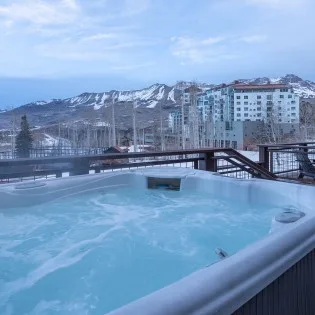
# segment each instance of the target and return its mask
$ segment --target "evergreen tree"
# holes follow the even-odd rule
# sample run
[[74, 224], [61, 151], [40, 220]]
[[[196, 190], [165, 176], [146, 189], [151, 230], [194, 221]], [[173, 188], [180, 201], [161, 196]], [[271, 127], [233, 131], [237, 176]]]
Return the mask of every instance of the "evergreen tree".
[[29, 125], [27, 119], [26, 115], [23, 115], [21, 119], [21, 129], [19, 133], [17, 134], [16, 139], [16, 146], [17, 156], [20, 158], [26, 158], [30, 156], [30, 149], [32, 148], [32, 144], [33, 140]]

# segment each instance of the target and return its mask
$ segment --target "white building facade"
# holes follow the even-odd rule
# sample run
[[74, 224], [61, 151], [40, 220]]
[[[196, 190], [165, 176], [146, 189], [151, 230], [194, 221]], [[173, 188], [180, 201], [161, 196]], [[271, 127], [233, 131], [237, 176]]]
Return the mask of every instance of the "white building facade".
[[[245, 147], [247, 143], [251, 142], [250, 135], [254, 138], [257, 133], [262, 129], [262, 123], [268, 126], [272, 125], [273, 130], [279, 129], [279, 134], [293, 133], [298, 130], [299, 118], [299, 96], [295, 95], [291, 86], [280, 84], [253, 85], [236, 82], [228, 85], [223, 84], [197, 94], [198, 121], [199, 139], [200, 145], [227, 146], [240, 148]], [[169, 115], [169, 126], [173, 133], [182, 134], [183, 132], [188, 141], [191, 137], [191, 125], [193, 120], [196, 125], [196, 118], [192, 119], [192, 115], [189, 92], [183, 95], [184, 105], [184, 124], [182, 124], [182, 109], [178, 109]], [[241, 126], [242, 122], [245, 126]]]
[[290, 86], [279, 84], [267, 84], [265, 85], [235, 85], [233, 89], [234, 91], [234, 121], [262, 121], [267, 122], [271, 120], [276, 123], [299, 123], [299, 97], [294, 94], [293, 90]]

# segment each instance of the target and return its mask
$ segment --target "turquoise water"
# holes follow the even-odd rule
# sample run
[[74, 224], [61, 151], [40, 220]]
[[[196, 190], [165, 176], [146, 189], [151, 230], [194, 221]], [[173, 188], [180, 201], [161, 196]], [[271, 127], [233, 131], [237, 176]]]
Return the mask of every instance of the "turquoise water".
[[209, 195], [157, 190], [140, 190], [122, 188], [105, 192], [97, 192], [69, 197], [38, 206], [0, 211], [0, 314], [11, 315], [80, 314], [103, 314], [165, 286], [189, 274], [218, 260], [214, 252], [215, 248], [219, 247], [231, 254], [262, 237], [268, 233], [273, 215], [280, 210], [265, 206], [255, 207], [219, 199]]

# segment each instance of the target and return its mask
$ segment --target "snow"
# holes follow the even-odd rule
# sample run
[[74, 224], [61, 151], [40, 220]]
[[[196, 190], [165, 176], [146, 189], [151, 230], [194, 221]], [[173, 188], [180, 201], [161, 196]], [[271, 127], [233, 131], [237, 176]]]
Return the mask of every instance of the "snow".
[[270, 78], [270, 81], [272, 84], [279, 83], [279, 81], [283, 78], [279, 77], [277, 78]]
[[147, 106], [147, 108], [155, 108], [155, 107], [158, 103], [158, 101], [152, 101], [151, 100], [150, 105]]
[[42, 145], [47, 146], [51, 146], [56, 145], [60, 142], [64, 144], [62, 145], [70, 145], [70, 141], [66, 139], [57, 137], [54, 137], [48, 134], [45, 133], [43, 134], [45, 138], [41, 143]]
[[99, 121], [101, 122], [97, 122], [93, 125], [99, 127], [105, 127], [106, 126], [107, 127], [111, 125], [107, 122], [105, 122]]
[[94, 110], [98, 110], [103, 106], [105, 105], [102, 103], [97, 103], [99, 104], [95, 103], [94, 104]]
[[77, 103], [80, 98], [78, 97], [73, 97], [75, 98], [71, 98], [70, 101], [71, 104]]
[[314, 90], [310, 89], [311, 88], [301, 86], [299, 83], [291, 83], [290, 85], [293, 87], [295, 94], [299, 95], [301, 97], [315, 97], [315, 85], [314, 88], [313, 86]]
[[250, 151], [240, 150], [236, 150], [240, 153], [251, 160], [255, 162], [258, 162], [259, 160], [259, 152], [257, 151]]
[[159, 89], [159, 93], [157, 99], [159, 99], [158, 97], [163, 98], [164, 92], [161, 90], [164, 90], [164, 86], [159, 86], [161, 85], [157, 84], [143, 90], [129, 91], [119, 91], [118, 94], [117, 100], [120, 101], [133, 101], [134, 99], [141, 100], [145, 100], [143, 101], [149, 100], [154, 97], [155, 92], [158, 87]]
[[159, 92], [156, 98], [157, 100], [161, 100], [163, 98], [164, 94], [164, 86], [161, 86], [159, 90]]
[[103, 95], [100, 101], [101, 105], [102, 104], [106, 101], [105, 100], [109, 98], [109, 97], [110, 96], [105, 93], [103, 93]]
[[167, 99], [170, 100], [175, 103], [176, 102], [175, 99], [175, 89], [173, 88], [169, 93]]
[[34, 103], [37, 105], [45, 105], [51, 101], [38, 101]]
[[[149, 148], [152, 146], [148, 145], [137, 145], [137, 150], [138, 152], [144, 149], [145, 148]], [[130, 145], [132, 146], [129, 146], [128, 151], [129, 153], [136, 152], [135, 150], [135, 146], [134, 145]]]

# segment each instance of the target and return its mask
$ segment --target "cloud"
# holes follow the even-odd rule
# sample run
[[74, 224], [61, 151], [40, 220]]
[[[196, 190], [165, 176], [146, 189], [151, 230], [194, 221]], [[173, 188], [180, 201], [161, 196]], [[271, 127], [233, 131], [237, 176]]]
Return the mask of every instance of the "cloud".
[[34, 0], [29, 0], [19, 1], [15, 0], [9, 4], [0, 6], [0, 16], [14, 24], [22, 23], [26, 23], [38, 25], [60, 25], [67, 24], [73, 22], [77, 18], [79, 10], [77, 3], [73, 0], [56, 0], [52, 1]]
[[248, 36], [245, 36], [240, 38], [240, 42], [241, 41], [248, 43], [261, 43], [266, 41], [268, 37], [265, 35], [252, 35]]
[[247, 4], [253, 5], [257, 5], [272, 8], [285, 10], [299, 7], [306, 4], [310, 0], [245, 0]]
[[129, 70], [133, 70], [141, 68], [143, 68], [151, 66], [155, 64], [154, 62], [147, 62], [149, 63], [133, 64], [122, 65], [114, 66], [112, 68], [113, 70], [124, 71]]
[[150, 5], [150, 1], [148, 0], [125, 0], [124, 8], [123, 11], [123, 15], [136, 15], [144, 12], [147, 11]]
[[[129, 36], [120, 36], [113, 34], [113, 36], [97, 36], [101, 34], [97, 34], [89, 38], [85, 38], [82, 40], [73, 40], [72, 38], [68, 38], [62, 41], [45, 43], [36, 46], [35, 49], [36, 53], [40, 56], [53, 59], [65, 60], [88, 61], [104, 60], [112, 64], [117, 64], [117, 60], [125, 60], [128, 56], [135, 52], [135, 48], [150, 46], [157, 44], [155, 42], [139, 38], [133, 38]], [[91, 44], [87, 45], [85, 41], [90, 40]], [[102, 38], [102, 40], [97, 40], [98, 38]]]
[[77, 49], [77, 47], [66, 46], [62, 45], [54, 45], [56, 46], [48, 45], [40, 45], [35, 48], [38, 54], [42, 56], [59, 60], [83, 61], [90, 61], [92, 62], [98, 60], [102, 60], [111, 61], [113, 56], [112, 54], [107, 52], [101, 51], [95, 51], [84, 49]]
[[226, 50], [224, 45], [217, 45], [223, 43], [227, 39], [223, 37], [220, 36], [216, 37], [212, 37], [201, 39], [194, 38], [190, 37], [174, 37], [170, 40], [174, 43], [171, 47], [171, 53], [182, 61], [182, 64], [186, 64], [187, 62], [194, 63], [203, 63], [220, 58], [224, 58], [226, 57], [230, 58], [235, 54], [228, 53]]
[[82, 38], [82, 41], [96, 41], [106, 39], [110, 39], [117, 38], [118, 36], [118, 34], [112, 33], [100, 33], [92, 35]]

